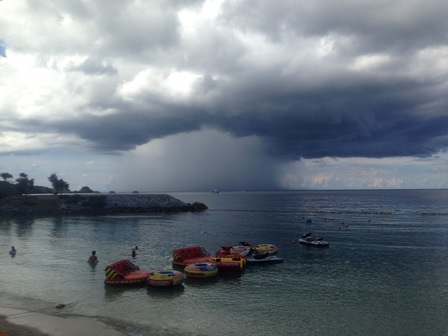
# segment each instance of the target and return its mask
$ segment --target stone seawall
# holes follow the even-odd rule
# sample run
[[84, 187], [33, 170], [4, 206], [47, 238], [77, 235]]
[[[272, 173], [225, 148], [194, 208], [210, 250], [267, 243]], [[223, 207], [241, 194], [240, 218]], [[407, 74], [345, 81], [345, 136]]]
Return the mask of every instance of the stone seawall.
[[203, 211], [207, 209], [206, 205], [202, 203], [196, 202], [192, 204], [183, 202], [167, 194], [74, 194], [52, 195], [44, 194], [46, 195], [29, 195], [0, 199], [0, 214], [24, 215], [37, 214], [53, 214], [57, 215], [72, 214], [132, 213], [175, 212], [188, 212]]

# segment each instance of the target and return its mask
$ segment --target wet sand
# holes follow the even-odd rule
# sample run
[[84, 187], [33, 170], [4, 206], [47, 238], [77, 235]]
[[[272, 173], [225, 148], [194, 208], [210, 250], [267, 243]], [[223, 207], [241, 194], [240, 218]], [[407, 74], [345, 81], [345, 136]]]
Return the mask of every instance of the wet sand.
[[0, 336], [49, 336], [49, 335], [41, 332], [37, 329], [32, 328], [24, 326], [21, 326], [8, 322], [6, 317], [4, 316], [0, 316]]
[[0, 307], [0, 336], [77, 336], [81, 335], [110, 336], [124, 336], [126, 335], [99, 321], [94, 318], [62, 315], [58, 316], [48, 314], [44, 314], [40, 312], [29, 312], [22, 310], [4, 307]]

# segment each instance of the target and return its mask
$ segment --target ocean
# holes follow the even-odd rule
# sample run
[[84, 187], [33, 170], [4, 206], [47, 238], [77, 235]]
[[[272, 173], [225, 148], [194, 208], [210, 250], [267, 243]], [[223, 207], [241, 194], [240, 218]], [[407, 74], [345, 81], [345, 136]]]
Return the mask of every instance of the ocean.
[[[448, 190], [343, 190], [337, 191], [238, 192], [169, 193], [184, 202], [204, 202], [210, 209], [199, 213], [146, 214], [26, 218], [0, 218], [0, 306], [50, 313], [78, 315], [95, 317], [120, 329], [130, 336], [155, 335], [301, 335], [305, 336], [388, 335], [398, 336], [448, 335]], [[172, 250], [190, 245], [201, 245], [213, 255], [223, 245], [235, 245], [240, 241], [275, 244], [279, 249], [278, 256], [285, 260], [279, 264], [249, 266], [242, 274], [206, 280], [188, 280], [180, 288], [114, 287], [104, 285], [104, 267], [123, 258], [129, 258], [143, 269], [156, 270], [171, 268]], [[309, 248], [297, 243], [297, 239], [306, 232], [322, 233], [331, 246], [326, 249]], [[86, 262], [92, 250], [97, 252], [99, 263], [92, 267]], [[11, 257], [8, 253], [12, 245], [17, 248], [17, 256]], [[131, 258], [131, 249], [138, 244], [137, 258]], [[57, 304], [66, 304], [62, 311], [54, 308]]]

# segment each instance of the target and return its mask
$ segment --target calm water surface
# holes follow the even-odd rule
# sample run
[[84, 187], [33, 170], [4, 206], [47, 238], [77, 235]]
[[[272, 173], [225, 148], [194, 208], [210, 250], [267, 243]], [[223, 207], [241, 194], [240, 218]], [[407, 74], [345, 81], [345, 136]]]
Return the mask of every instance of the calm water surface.
[[[0, 219], [0, 297], [2, 306], [55, 312], [54, 305], [65, 303], [64, 313], [99, 317], [125, 330], [128, 335], [212, 335], [236, 333], [240, 335], [401, 335], [405, 336], [448, 335], [448, 191], [442, 190], [326, 191], [207, 193], [170, 193], [185, 202], [203, 201], [211, 209], [201, 213], [85, 217]], [[202, 245], [213, 254], [222, 245], [231, 245], [243, 240], [258, 243], [272, 243], [279, 247], [278, 255], [286, 261], [282, 264], [249, 267], [241, 276], [222, 277], [209, 281], [187, 281], [183, 287], [172, 290], [157, 290], [145, 287], [121, 288], [103, 286], [104, 268], [107, 264], [130, 256], [131, 248], [138, 244], [139, 252], [134, 261], [144, 269], [171, 268], [171, 254], [173, 249], [192, 244]], [[322, 232], [331, 245], [329, 249], [319, 250], [304, 247], [293, 242], [302, 234], [309, 231]], [[96, 250], [100, 263], [92, 268], [86, 262], [92, 250]], [[19, 251], [13, 259], [7, 253], [13, 244]]]

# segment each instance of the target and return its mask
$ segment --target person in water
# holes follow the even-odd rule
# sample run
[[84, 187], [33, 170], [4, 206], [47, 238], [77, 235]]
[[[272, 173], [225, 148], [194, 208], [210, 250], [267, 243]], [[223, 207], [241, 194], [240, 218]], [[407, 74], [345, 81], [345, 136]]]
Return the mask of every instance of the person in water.
[[10, 252], [9, 250], [9, 254], [12, 256], [15, 256], [17, 251], [16, 250], [14, 246], [12, 246]]
[[96, 251], [92, 251], [92, 253], [90, 257], [89, 258], [88, 262], [94, 264], [92, 263], [97, 263], [98, 261], [98, 259], [96, 255]]
[[135, 248], [133, 248], [131, 254], [134, 259], [136, 256], [136, 252]]

